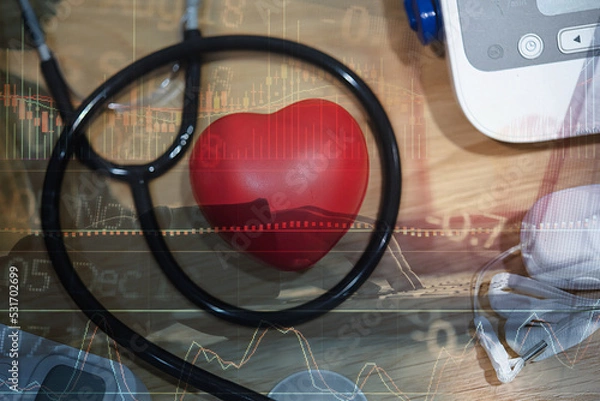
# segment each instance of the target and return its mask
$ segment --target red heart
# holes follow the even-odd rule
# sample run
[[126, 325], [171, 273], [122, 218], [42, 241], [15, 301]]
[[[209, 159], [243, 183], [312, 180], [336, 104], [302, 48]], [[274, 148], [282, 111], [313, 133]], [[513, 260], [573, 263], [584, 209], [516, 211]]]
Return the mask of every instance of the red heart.
[[364, 198], [368, 182], [369, 166], [366, 144], [363, 134], [354, 118], [340, 106], [329, 101], [312, 99], [298, 102], [271, 114], [238, 113], [226, 116], [214, 122], [202, 133], [195, 146], [190, 159], [190, 176], [194, 196], [210, 224], [235, 248], [249, 253], [282, 270], [301, 270], [311, 266], [327, 254], [345, 233], [355, 219]]

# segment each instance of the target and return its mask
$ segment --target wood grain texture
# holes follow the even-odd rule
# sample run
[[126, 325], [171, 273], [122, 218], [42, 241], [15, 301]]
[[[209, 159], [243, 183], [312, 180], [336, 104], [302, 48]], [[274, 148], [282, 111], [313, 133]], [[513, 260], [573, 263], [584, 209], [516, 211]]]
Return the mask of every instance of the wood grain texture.
[[[598, 335], [578, 348], [542, 362], [528, 365], [512, 384], [500, 385], [482, 348], [473, 340], [471, 289], [475, 271], [497, 254], [517, 243], [521, 217], [539, 197], [554, 190], [597, 182], [598, 146], [597, 136], [544, 144], [514, 145], [497, 142], [476, 131], [464, 117], [454, 96], [445, 59], [430, 48], [422, 48], [407, 24], [401, 0], [330, 0], [206, 0], [200, 20], [203, 35], [253, 34], [292, 39], [317, 48], [348, 64], [370, 84], [393, 122], [402, 157], [403, 191], [397, 234], [373, 278], [357, 295], [327, 316], [292, 329], [234, 327], [208, 316], [183, 299], [161, 275], [141, 239], [128, 188], [114, 183], [99, 183], [93, 175], [72, 166], [68, 189], [82, 211], [73, 217], [76, 230], [69, 242], [79, 263], [78, 270], [95, 294], [134, 328], [180, 356], [229, 379], [265, 393], [286, 376], [307, 367], [334, 370], [357, 382], [369, 400], [499, 400], [598, 399]], [[351, 267], [368, 240], [369, 228], [351, 231], [327, 258], [306, 274], [276, 273], [239, 255], [222, 262], [215, 234], [190, 235], [190, 208], [194, 207], [184, 163], [152, 186], [156, 205], [180, 210], [169, 217], [167, 240], [192, 276], [212, 291], [250, 308], [285, 307], [308, 299], [331, 287]], [[48, 38], [75, 93], [86, 95], [105, 79], [134, 60], [179, 40], [179, 21], [183, 0], [63, 0], [62, 10], [47, 24]], [[353, 113], [366, 134], [373, 162], [368, 195], [359, 215], [365, 223], [376, 217], [381, 174], [376, 147], [364, 114], [348, 93], [314, 68], [285, 57], [245, 53], [231, 57], [208, 56], [202, 72], [203, 104], [199, 121], [200, 129], [224, 114], [238, 111], [271, 112], [300, 99], [316, 97], [337, 101]], [[37, 263], [37, 274], [24, 283], [22, 328], [77, 346], [87, 323], [62, 290], [48, 262]], [[38, 192], [44, 165], [26, 162], [28, 142], [15, 141], [24, 124], [0, 103], [6, 140], [3, 144], [2, 179], [14, 187], [23, 186]], [[26, 235], [39, 229], [39, 220], [22, 221], [23, 204], [11, 201], [0, 240], [4, 263], [25, 259], [30, 273], [36, 257], [44, 261], [43, 246]], [[92, 142], [107, 156], [139, 162], [155, 134], [147, 131], [144, 110], [133, 110], [129, 116], [140, 123], [138, 139], [121, 138], [120, 146], [108, 146], [103, 119], [91, 129]], [[156, 399], [213, 400], [166, 377], [121, 349], [123, 359], [146, 384]], [[29, 86], [44, 93], [35, 53], [12, 50], [0, 53], [3, 83]], [[103, 223], [81, 204], [100, 195], [121, 207], [103, 215], [104, 228], [119, 219], [121, 226], [102, 235]], [[91, 351], [108, 357], [106, 336], [96, 336]], [[181, 102], [178, 98], [159, 108], [169, 111]], [[178, 121], [177, 113], [163, 115], [166, 124]], [[144, 90], [152, 93], [156, 81], [145, 83]], [[100, 243], [103, 235], [113, 240]], [[20, 239], [21, 249], [12, 248]]]

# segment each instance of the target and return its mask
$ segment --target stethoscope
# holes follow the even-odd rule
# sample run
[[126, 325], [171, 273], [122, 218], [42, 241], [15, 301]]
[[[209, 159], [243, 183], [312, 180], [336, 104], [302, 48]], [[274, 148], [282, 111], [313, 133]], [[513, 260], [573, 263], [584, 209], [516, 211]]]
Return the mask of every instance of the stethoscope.
[[[116, 74], [99, 87], [75, 111], [71, 101], [69, 89], [56, 60], [46, 44], [43, 33], [28, 0], [19, 0], [25, 23], [41, 58], [41, 71], [66, 125], [50, 157], [43, 187], [41, 217], [46, 246], [57, 276], [73, 300], [89, 319], [117, 342], [143, 360], [175, 378], [224, 400], [266, 400], [270, 398], [194, 366], [144, 338], [129, 328], [103, 306], [86, 287], [74, 268], [63, 239], [59, 213], [60, 191], [67, 166], [74, 155], [89, 168], [103, 175], [125, 183], [130, 186], [146, 242], [162, 271], [185, 297], [214, 316], [235, 324], [256, 327], [262, 324], [290, 327], [321, 316], [344, 302], [366, 281], [379, 262], [393, 233], [397, 218], [401, 191], [401, 176], [399, 152], [392, 126], [379, 100], [360, 77], [337, 60], [313, 48], [290, 41], [262, 36], [223, 36], [202, 38], [197, 25], [199, 0], [187, 0], [184, 41], [151, 54], [133, 63]], [[382, 167], [381, 197], [378, 215], [370, 240], [358, 262], [339, 283], [322, 295], [308, 302], [288, 309], [273, 311], [254, 311], [229, 304], [209, 294], [190, 279], [174, 259], [163, 237], [155, 215], [149, 189], [150, 182], [168, 171], [179, 162], [192, 143], [198, 117], [201, 57], [207, 54], [225, 51], [244, 51], [267, 52], [291, 56], [319, 67], [328, 72], [356, 97], [369, 117], [377, 141]], [[154, 161], [140, 165], [121, 165], [102, 158], [91, 146], [83, 131], [97, 114], [107, 108], [107, 101], [137, 79], [161, 67], [183, 61], [187, 63], [181, 126], [175, 139], [168, 149]]]

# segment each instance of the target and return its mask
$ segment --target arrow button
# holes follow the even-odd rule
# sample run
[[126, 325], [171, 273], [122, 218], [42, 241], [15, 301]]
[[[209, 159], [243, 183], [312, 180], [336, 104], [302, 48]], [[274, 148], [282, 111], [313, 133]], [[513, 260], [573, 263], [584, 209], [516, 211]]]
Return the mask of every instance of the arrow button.
[[600, 24], [591, 24], [593, 25], [588, 25], [565, 28], [559, 31], [558, 36], [558, 42], [559, 48], [562, 53], [568, 54], [587, 51], [593, 49], [600, 48]]

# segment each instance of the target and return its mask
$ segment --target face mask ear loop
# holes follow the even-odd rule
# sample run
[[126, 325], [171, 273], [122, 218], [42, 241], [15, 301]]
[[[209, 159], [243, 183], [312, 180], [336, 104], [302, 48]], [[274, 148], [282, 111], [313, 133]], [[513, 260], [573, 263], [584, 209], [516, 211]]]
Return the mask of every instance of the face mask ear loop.
[[505, 272], [497, 274], [492, 280], [492, 286], [495, 281], [497, 285], [503, 288], [509, 288], [517, 291], [522, 294], [541, 299], [551, 299], [561, 304], [561, 307], [571, 309], [574, 311], [580, 311], [583, 309], [598, 305], [598, 300], [574, 295], [568, 292], [531, 278]]
[[473, 300], [474, 322], [476, 330], [476, 336], [479, 342], [486, 352], [496, 373], [498, 380], [503, 383], [509, 383], [515, 378], [525, 365], [525, 362], [537, 355], [548, 345], [544, 342], [539, 343], [521, 357], [511, 358], [502, 344], [488, 319], [480, 313], [482, 310], [479, 300], [479, 292], [485, 273], [498, 263], [521, 249], [520, 245], [516, 245], [498, 255], [481, 268], [477, 275], [473, 292]]
[[488, 319], [481, 315], [476, 315], [474, 319], [474, 323], [476, 327], [476, 335], [479, 342], [486, 352], [500, 382], [504, 383], [508, 383], [512, 381], [522, 369], [525, 363], [524, 359], [520, 357], [515, 358], [511, 358], [501, 343]]

